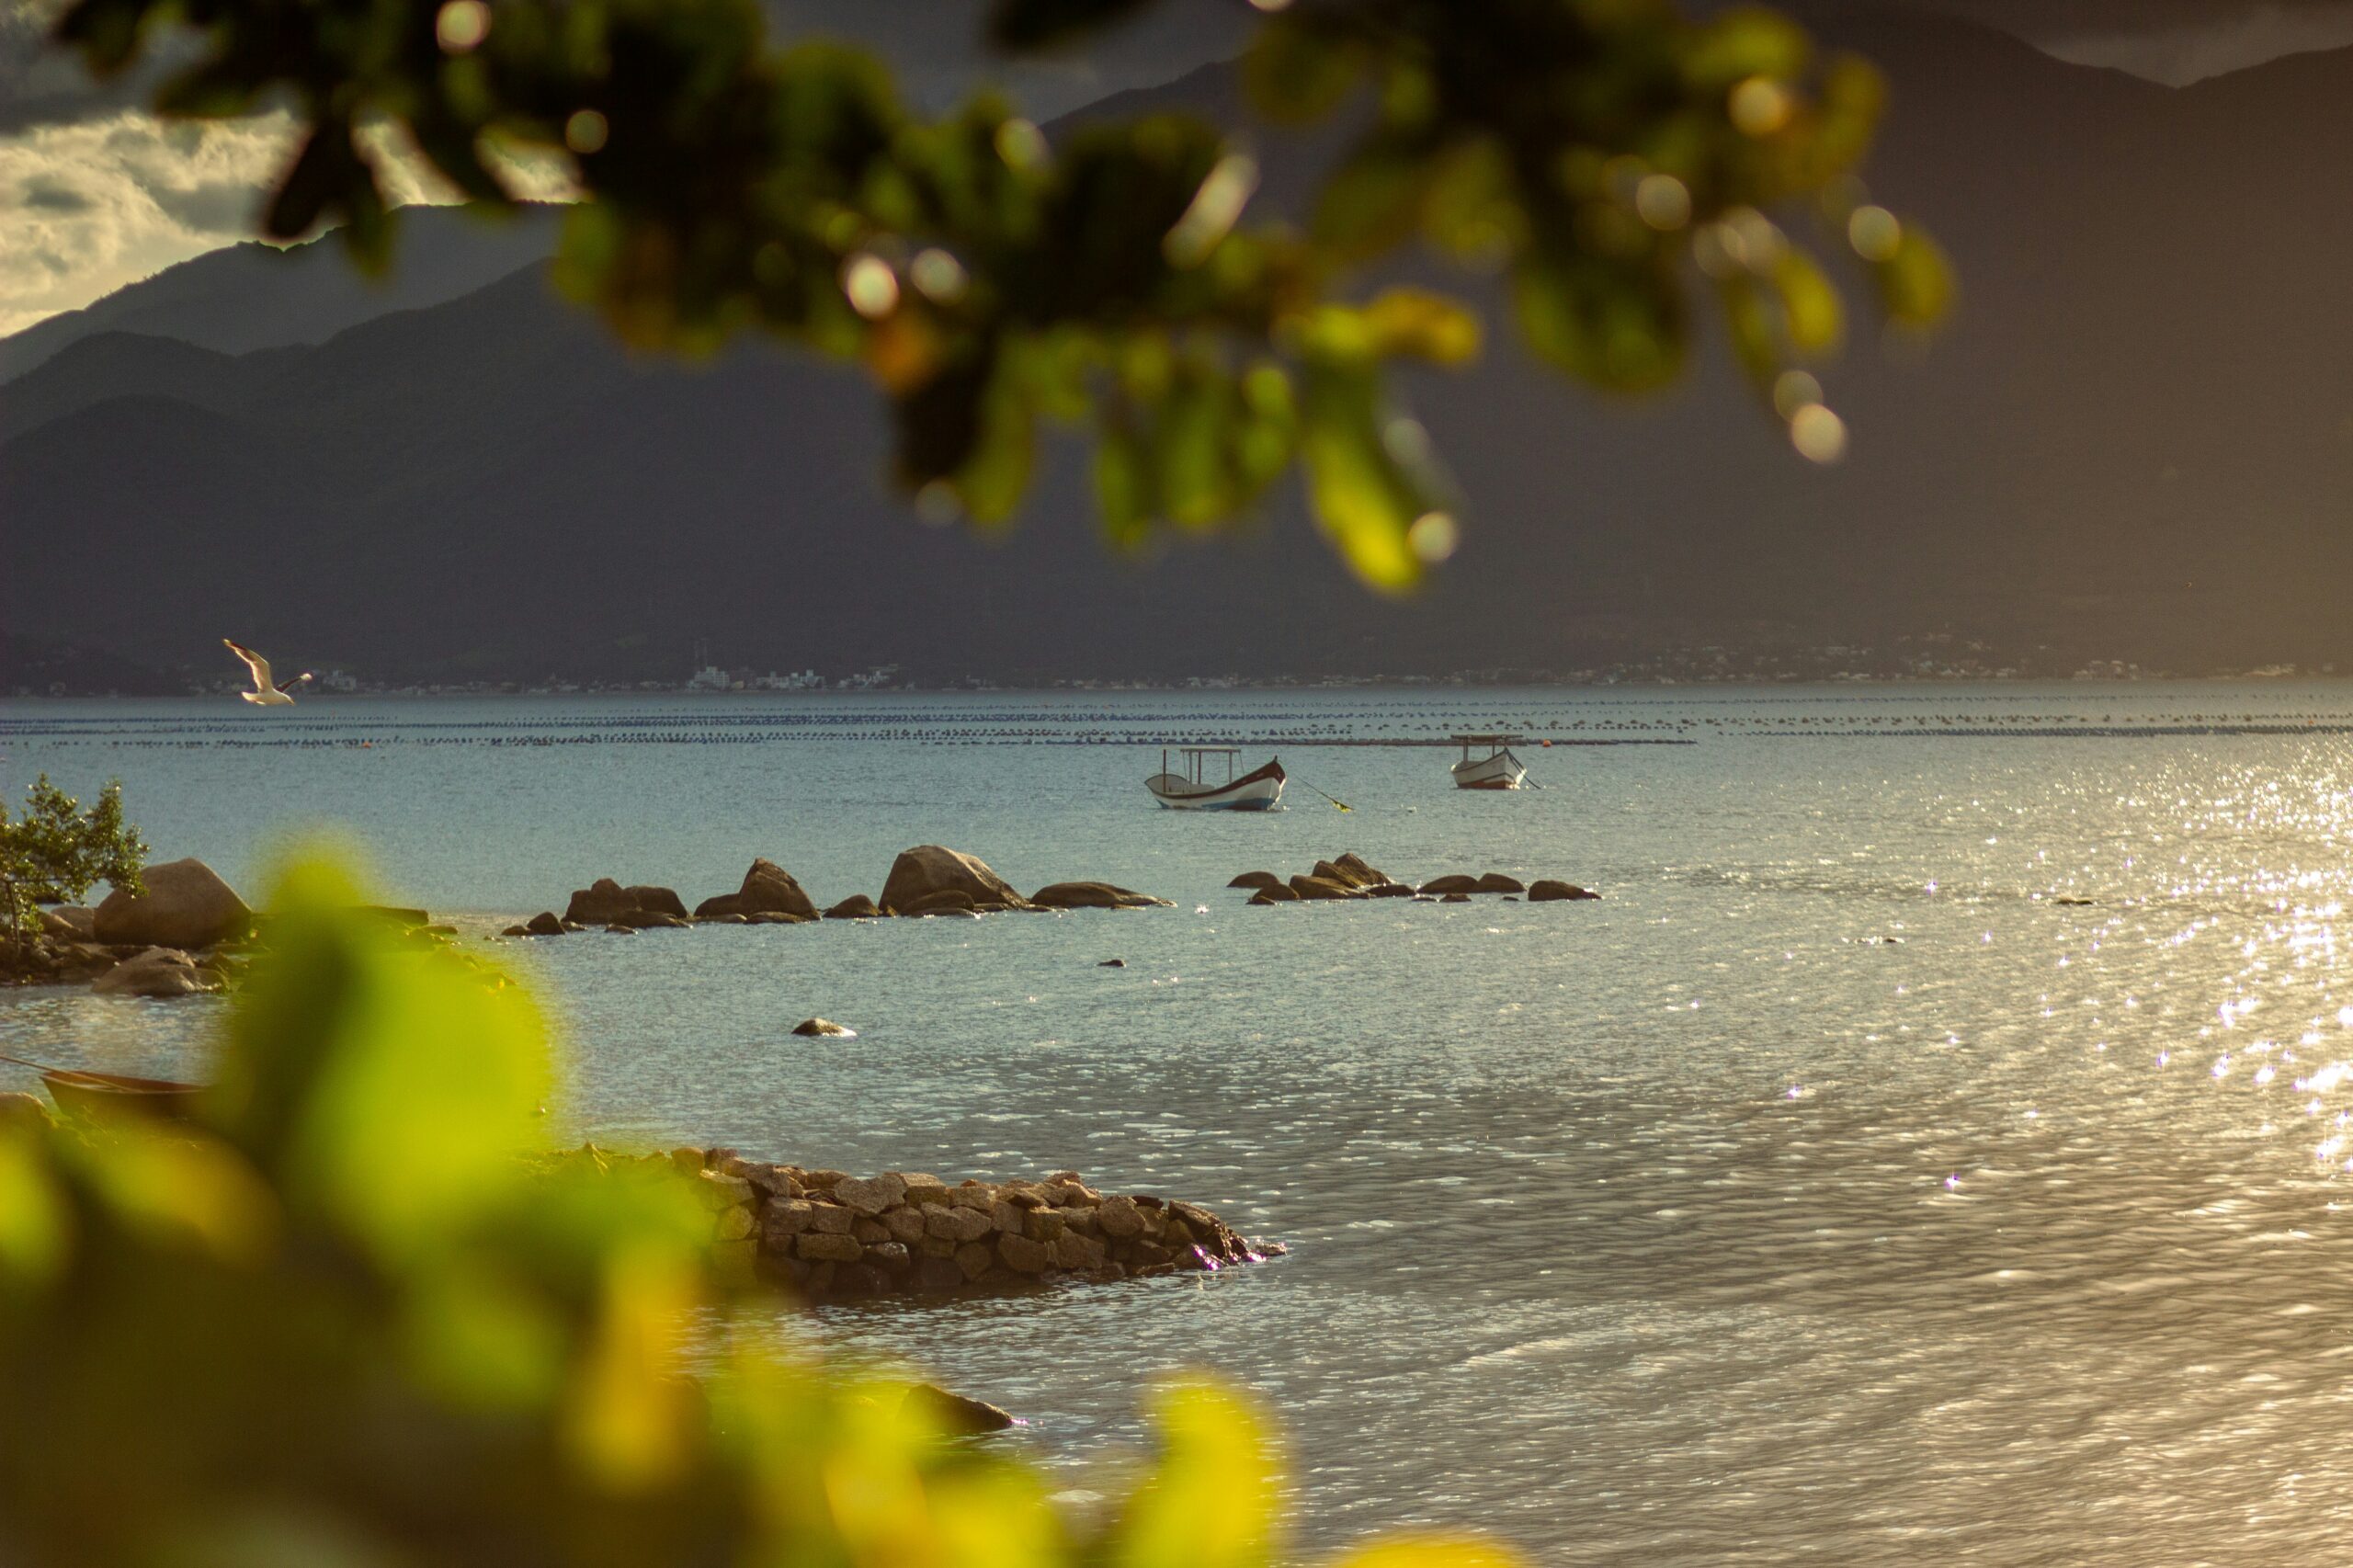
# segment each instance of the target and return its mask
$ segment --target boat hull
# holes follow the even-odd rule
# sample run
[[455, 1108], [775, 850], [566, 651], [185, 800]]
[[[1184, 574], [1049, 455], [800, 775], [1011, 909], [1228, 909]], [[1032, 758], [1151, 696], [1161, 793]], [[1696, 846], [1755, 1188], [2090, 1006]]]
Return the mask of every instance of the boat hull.
[[1279, 803], [1288, 778], [1277, 761], [1223, 785], [1210, 787], [1199, 785], [1173, 772], [1154, 775], [1146, 781], [1146, 788], [1163, 808], [1174, 810], [1256, 812], [1274, 810]]
[[1513, 790], [1521, 789], [1528, 768], [1506, 748], [1492, 756], [1456, 764], [1451, 770], [1457, 787], [1464, 790]]

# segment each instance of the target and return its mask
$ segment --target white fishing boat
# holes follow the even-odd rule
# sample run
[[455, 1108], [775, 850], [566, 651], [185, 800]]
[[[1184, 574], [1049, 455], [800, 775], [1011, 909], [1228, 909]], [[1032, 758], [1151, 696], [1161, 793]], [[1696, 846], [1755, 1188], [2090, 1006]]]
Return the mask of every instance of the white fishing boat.
[[[1279, 805], [1288, 778], [1278, 758], [1247, 774], [1235, 775], [1237, 747], [1182, 746], [1163, 749], [1161, 771], [1146, 780], [1146, 788], [1164, 808], [1184, 810], [1268, 811]], [[1213, 780], [1211, 758], [1223, 760], [1223, 781]], [[1173, 769], [1170, 761], [1172, 750], [1180, 759]]]
[[[1457, 733], [1449, 739], [1462, 747], [1462, 758], [1450, 769], [1457, 787], [1467, 790], [1511, 790], [1521, 789], [1528, 769], [1509, 748], [1524, 740], [1521, 735], [1504, 733]], [[1474, 758], [1473, 748], [1485, 746], [1485, 755]]]

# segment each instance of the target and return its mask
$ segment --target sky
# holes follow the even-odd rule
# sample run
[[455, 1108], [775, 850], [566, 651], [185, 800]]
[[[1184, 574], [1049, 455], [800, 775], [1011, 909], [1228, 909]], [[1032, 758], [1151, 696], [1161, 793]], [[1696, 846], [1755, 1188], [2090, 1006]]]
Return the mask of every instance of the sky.
[[[288, 154], [291, 129], [283, 115], [214, 124], [165, 124], [138, 108], [139, 83], [96, 88], [71, 58], [44, 47], [44, 34], [63, 0], [0, 0], [0, 336], [94, 299], [193, 255], [251, 237], [261, 194]], [[978, 0], [765, 0], [780, 30], [858, 38], [891, 57], [910, 94], [934, 106], [950, 101], [984, 74], [1006, 85], [1031, 114], [1044, 119], [1119, 89], [1165, 80], [1238, 49], [1248, 12], [1228, 0], [1167, 0], [1090, 56], [1003, 67], [977, 49]], [[2055, 55], [2177, 85], [2301, 51], [2353, 45], [2353, 0], [1852, 0], [1958, 14], [2017, 34]], [[446, 199], [427, 180], [396, 163], [390, 183], [399, 200]], [[547, 166], [515, 171], [524, 194], [559, 195], [561, 172]]]

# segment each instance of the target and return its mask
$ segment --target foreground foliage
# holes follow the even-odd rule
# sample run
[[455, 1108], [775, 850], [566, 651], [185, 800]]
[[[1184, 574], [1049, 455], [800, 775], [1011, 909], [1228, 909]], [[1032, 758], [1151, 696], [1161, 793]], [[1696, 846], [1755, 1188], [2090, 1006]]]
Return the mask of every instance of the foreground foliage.
[[51, 783], [44, 773], [29, 790], [21, 814], [12, 819], [0, 802], [0, 940], [40, 930], [40, 904], [75, 902], [100, 881], [137, 892], [147, 846], [123, 815], [119, 781], [105, 785], [97, 802], [87, 809]]
[[[1870, 279], [1888, 319], [1922, 325], [1945, 311], [1951, 284], [1936, 245], [1868, 197], [1857, 176], [1882, 104], [1881, 79], [1859, 60], [1819, 57], [1803, 30], [1768, 11], [1737, 8], [1695, 22], [1660, 0], [1265, 0], [1245, 76], [1260, 117], [1344, 128], [1302, 225], [1248, 218], [1258, 166], [1225, 130], [1187, 115], [1091, 119], [1055, 144], [992, 95], [935, 120], [911, 111], [874, 60], [835, 45], [770, 46], [756, 0], [74, 0], [59, 31], [102, 74], [131, 64], [149, 34], [183, 21], [197, 29], [196, 62], [168, 79], [157, 107], [178, 116], [235, 116], [290, 99], [306, 136], [266, 213], [267, 233], [291, 238], [332, 220], [368, 266], [388, 258], [393, 235], [368, 131], [385, 121], [469, 198], [504, 203], [503, 155], [535, 149], [568, 160], [585, 199], [569, 217], [559, 276], [632, 344], [698, 352], [752, 326], [862, 364], [892, 402], [901, 480], [927, 509], [995, 525], [1012, 516], [1031, 482], [1042, 421], [1087, 429], [1103, 524], [1117, 541], [1225, 523], [1299, 463], [1314, 515], [1360, 578], [1401, 590], [1453, 547], [1452, 489], [1419, 426], [1399, 411], [1386, 370], [1400, 360], [1459, 366], [1479, 352], [1483, 323], [1464, 301], [1417, 288], [1373, 288], [1367, 271], [1415, 241], [1457, 275], [1500, 278], [1522, 337], [1546, 363], [1594, 388], [1642, 392], [1680, 374], [1703, 302], [1713, 301], [1738, 361], [1802, 453], [1832, 461], [1847, 437], [1808, 365], [1836, 352], [1846, 329], [1839, 289], [1784, 222], [1796, 217]], [[990, 33], [1006, 50], [1051, 48], [1145, 8], [1150, 0], [996, 0]]]
[[[197, 1126], [165, 1132], [127, 1121], [78, 1133], [20, 1118], [0, 1127], [0, 1561], [15, 1564], [572, 1564], [1220, 1565], [1265, 1564], [1282, 1549], [1270, 1437], [1245, 1400], [1208, 1384], [1169, 1385], [1154, 1397], [1158, 1455], [1098, 1526], [1075, 1528], [1047, 1505], [1044, 1478], [1021, 1463], [940, 1437], [899, 1384], [733, 1348], [729, 1306], [708, 1265], [710, 1216], [681, 1183], [600, 1179], [574, 1161], [529, 1161], [553, 1073], [542, 1019], [529, 999], [497, 972], [431, 944], [389, 937], [336, 871], [310, 865], [280, 881], [271, 942], [228, 1019]], [[1392, 1543], [1354, 1558], [1360, 1568], [1483, 1568], [1506, 1559], [1478, 1545]]]

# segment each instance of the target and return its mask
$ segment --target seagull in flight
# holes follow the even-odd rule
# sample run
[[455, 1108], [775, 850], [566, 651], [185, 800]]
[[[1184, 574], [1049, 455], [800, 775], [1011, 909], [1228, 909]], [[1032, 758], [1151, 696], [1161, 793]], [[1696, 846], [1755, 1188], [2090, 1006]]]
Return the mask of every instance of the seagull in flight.
[[233, 641], [223, 638], [224, 645], [247, 665], [255, 683], [255, 689], [241, 693], [242, 699], [249, 703], [263, 706], [292, 705], [294, 699], [290, 694], [293, 688], [311, 681], [313, 677], [312, 672], [306, 672], [283, 683], [273, 684], [271, 667], [267, 660], [258, 653]]

